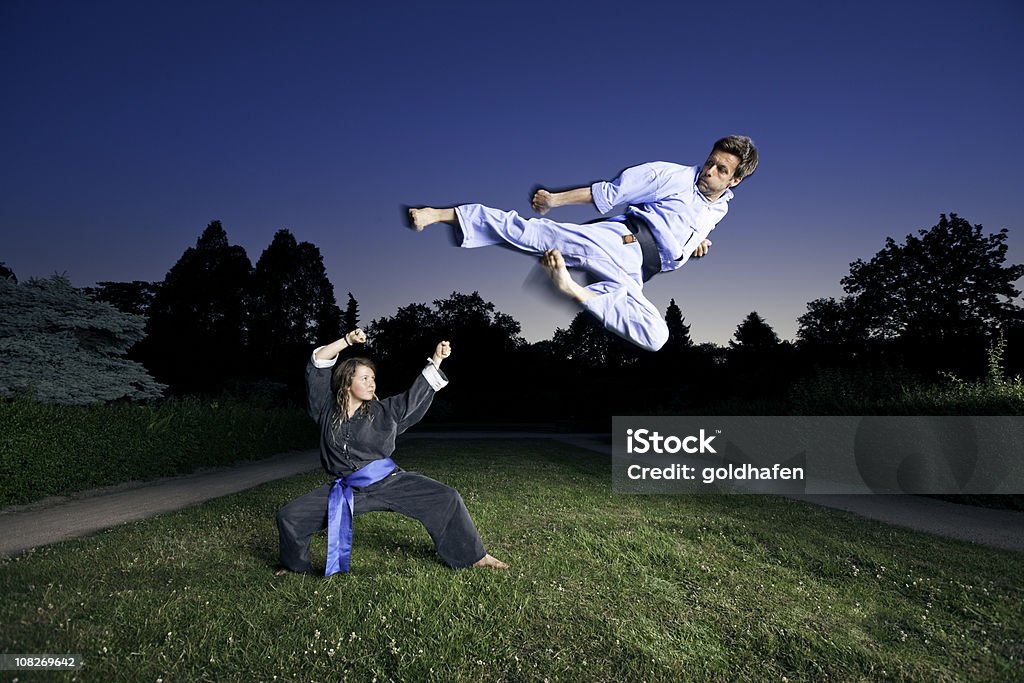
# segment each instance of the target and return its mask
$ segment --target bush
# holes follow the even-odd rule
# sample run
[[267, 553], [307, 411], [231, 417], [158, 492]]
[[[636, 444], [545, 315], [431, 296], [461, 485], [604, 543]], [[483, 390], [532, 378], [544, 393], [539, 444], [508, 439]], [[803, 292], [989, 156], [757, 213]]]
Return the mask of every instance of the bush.
[[871, 369], [821, 368], [809, 377], [798, 381], [790, 391], [789, 398], [790, 411], [797, 415], [850, 415], [905, 414], [887, 412], [895, 409], [898, 397], [912, 395], [919, 391], [920, 383], [918, 379], [904, 371], [887, 368]]
[[1004, 375], [1005, 340], [1001, 337], [988, 349], [986, 378], [967, 382], [947, 372], [941, 384], [927, 384], [903, 371], [861, 369], [855, 370], [829, 368], [821, 369], [809, 378], [796, 383], [790, 393], [790, 403], [793, 414], [802, 415], [1024, 415], [1024, 380], [1019, 376], [1011, 379]]
[[0, 505], [22, 504], [51, 495], [61, 495], [105, 485], [186, 473], [202, 466], [220, 466], [295, 449], [316, 447], [316, 430], [306, 414], [298, 409], [270, 409], [238, 401], [169, 400], [147, 405], [126, 403], [86, 406], [70, 406], [43, 404], [25, 399], [0, 402]]

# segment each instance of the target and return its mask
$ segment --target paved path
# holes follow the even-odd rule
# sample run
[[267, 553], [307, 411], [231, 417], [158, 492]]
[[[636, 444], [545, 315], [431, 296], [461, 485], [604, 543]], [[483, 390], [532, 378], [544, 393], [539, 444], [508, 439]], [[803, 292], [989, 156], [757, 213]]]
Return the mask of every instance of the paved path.
[[864, 517], [937, 535], [1019, 552], [1024, 550], [1024, 512], [962, 505], [932, 498], [910, 495], [791, 495], [790, 498], [850, 512]]
[[[266, 482], [285, 478], [321, 468], [317, 449], [287, 453], [267, 459], [146, 482], [135, 482], [82, 492], [65, 497], [55, 497], [25, 506], [10, 508], [0, 512], [0, 558], [14, 556], [33, 548], [87, 535], [124, 523], [146, 519], [254, 487]], [[471, 439], [482, 438], [553, 438], [554, 434], [527, 432], [471, 432], [443, 433], [419, 432], [401, 438], [422, 438]]]
[[[0, 515], [0, 557], [13, 556], [32, 548], [93, 533], [119, 524], [148, 518], [250, 488], [266, 482], [291, 476], [320, 468], [316, 450], [290, 453], [232, 467], [144, 483], [135, 483], [93, 491], [4, 511]], [[888, 495], [801, 495], [790, 498], [847, 511], [884, 522], [944, 536], [1015, 551], [1024, 551], [1024, 512], [979, 508], [914, 496]], [[611, 456], [608, 435], [592, 434], [560, 434], [529, 432], [417, 432], [402, 439], [442, 438], [457, 439], [543, 438], [557, 440]]]
[[123, 523], [145, 519], [250, 488], [266, 482], [294, 475], [320, 467], [317, 450], [291, 453], [235, 466], [147, 482], [137, 482], [85, 492], [26, 506], [22, 509], [9, 509], [0, 514], [0, 557], [9, 557], [35, 547], [87, 535]]

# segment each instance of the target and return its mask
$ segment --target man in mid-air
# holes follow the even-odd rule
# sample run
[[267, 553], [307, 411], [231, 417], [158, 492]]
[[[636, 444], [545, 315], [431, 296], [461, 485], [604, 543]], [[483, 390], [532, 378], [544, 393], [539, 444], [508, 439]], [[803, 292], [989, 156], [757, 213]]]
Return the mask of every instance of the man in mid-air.
[[[656, 350], [665, 344], [670, 333], [661, 312], [643, 296], [643, 283], [658, 273], [678, 269], [691, 257], [704, 257], [712, 246], [708, 236], [727, 213], [733, 187], [755, 171], [759, 156], [751, 138], [733, 135], [717, 140], [703, 166], [687, 166], [666, 162], [652, 162], [625, 169], [615, 180], [561, 192], [535, 191], [531, 205], [540, 216], [559, 206], [591, 203], [602, 213], [609, 213], [615, 206], [629, 204], [624, 214], [581, 225], [540, 218], [525, 219], [513, 212], [472, 204], [442, 209], [427, 207], [409, 210], [410, 223], [417, 232], [438, 221], [452, 225], [461, 233], [461, 247], [472, 248], [498, 244], [511, 245], [523, 251], [542, 255], [542, 263], [557, 288], [599, 319], [605, 328], [647, 350]], [[584, 287], [573, 280], [566, 268], [578, 268], [589, 272], [597, 281]]]

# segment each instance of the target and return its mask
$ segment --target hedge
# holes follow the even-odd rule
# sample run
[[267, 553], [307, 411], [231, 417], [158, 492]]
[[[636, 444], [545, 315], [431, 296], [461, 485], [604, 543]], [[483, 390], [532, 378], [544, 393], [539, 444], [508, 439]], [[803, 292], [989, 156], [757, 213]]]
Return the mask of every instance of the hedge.
[[227, 465], [241, 460], [256, 459], [287, 451], [316, 447], [316, 426], [302, 410], [270, 408], [237, 401], [203, 401], [195, 399], [175, 399], [146, 404], [121, 403], [90, 406], [65, 406], [39, 403], [28, 400], [0, 401], [0, 506], [27, 503], [51, 495], [63, 495], [87, 489], [134, 480], [145, 480], [195, 471], [198, 467]]

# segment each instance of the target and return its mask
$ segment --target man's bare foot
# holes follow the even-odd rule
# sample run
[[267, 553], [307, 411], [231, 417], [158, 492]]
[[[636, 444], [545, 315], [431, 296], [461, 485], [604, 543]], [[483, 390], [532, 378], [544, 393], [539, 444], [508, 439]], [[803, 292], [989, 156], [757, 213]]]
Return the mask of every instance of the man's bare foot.
[[292, 572], [284, 567], [280, 567], [274, 571], [274, 575], [278, 577], [287, 575]]
[[581, 303], [597, 296], [594, 292], [581, 286], [573, 280], [567, 268], [563, 257], [558, 249], [550, 249], [545, 251], [541, 261], [542, 266], [547, 270], [552, 281], [558, 290], [570, 298]]
[[471, 566], [475, 568], [489, 568], [501, 570], [508, 569], [508, 565], [502, 561], [498, 560], [489, 554], [485, 554], [485, 556]]
[[542, 266], [546, 269], [551, 280], [562, 293], [571, 296], [572, 292], [570, 282], [572, 282], [570, 274], [569, 274], [563, 257], [558, 249], [550, 249], [544, 252], [541, 261]]
[[550, 278], [560, 292], [572, 298], [576, 298], [576, 290], [578, 286], [572, 279], [568, 271], [563, 257], [558, 249], [550, 249], [545, 251], [541, 261], [542, 266], [547, 270]]
[[418, 209], [414, 208], [409, 209], [409, 217], [410, 223], [415, 231], [422, 231], [428, 226], [434, 223], [441, 222], [450, 223], [454, 224], [457, 219], [454, 209], [439, 209], [428, 207]]

